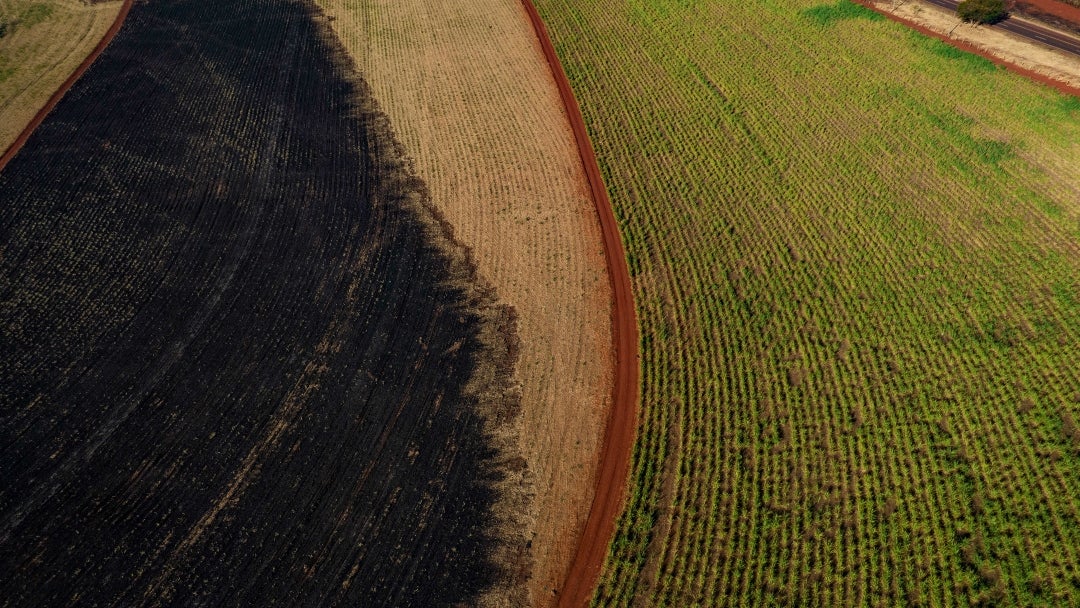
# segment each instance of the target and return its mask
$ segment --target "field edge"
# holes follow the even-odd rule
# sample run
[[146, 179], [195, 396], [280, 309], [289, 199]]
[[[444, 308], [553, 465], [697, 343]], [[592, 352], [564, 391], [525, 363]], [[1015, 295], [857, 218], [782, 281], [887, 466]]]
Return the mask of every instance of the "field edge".
[[594, 496], [582, 535], [558, 598], [558, 607], [587, 606], [595, 593], [601, 570], [616, 529], [616, 523], [625, 503], [631, 456], [636, 434], [639, 392], [638, 335], [637, 318], [624, 246], [614, 213], [580, 109], [544, 24], [532, 0], [521, 0], [550, 68], [571, 125], [601, 226], [606, 263], [614, 297], [612, 315], [613, 344], [615, 353], [615, 377], [612, 389], [613, 400], [602, 442]]
[[955, 48], [984, 58], [996, 65], [1033, 81], [1049, 87], [1063, 94], [1080, 97], [1080, 87], [1076, 87], [1050, 76], [1022, 66], [1008, 59], [984, 49], [974, 44], [954, 38], [930, 28], [914, 22], [894, 13], [880, 8], [874, 0], [852, 0], [860, 5], [894, 22], [902, 25], [917, 33], [936, 39]]
[[123, 2], [114, 22], [88, 56], [84, 59], [38, 111], [0, 158], [0, 172], [4, 168], [23, 146], [32, 134], [75, 83], [89, 68], [111, 42], [122, 26], [135, 1], [133, 0], [122, 0]]
[[448, 283], [461, 292], [479, 327], [477, 339], [487, 357], [474, 361], [471, 377], [464, 382], [463, 396], [474, 403], [473, 409], [482, 419], [481, 425], [487, 445], [494, 453], [475, 475], [491, 484], [496, 493], [490, 512], [491, 519], [486, 535], [494, 542], [487, 560], [495, 579], [472, 600], [484, 608], [525, 605], [527, 594], [526, 582], [532, 571], [532, 553], [521, 521], [527, 517], [535, 491], [529, 464], [517, 447], [524, 432], [521, 422], [521, 390], [513, 380], [520, 356], [520, 341], [517, 328], [518, 314], [514, 307], [501, 300], [495, 286], [480, 273], [471, 247], [456, 236], [454, 227], [434, 201], [427, 183], [420, 177], [406, 148], [395, 132], [389, 115], [381, 106], [370, 84], [336, 33], [326, 10], [314, 0], [307, 0], [304, 4], [330, 52], [331, 60], [342, 69], [342, 77], [350, 82], [360, 101], [366, 102], [362, 112], [376, 117], [371, 127], [377, 137], [400, 163], [408, 182], [402, 190], [407, 193], [399, 203], [412, 213], [425, 229], [425, 240], [448, 261]]

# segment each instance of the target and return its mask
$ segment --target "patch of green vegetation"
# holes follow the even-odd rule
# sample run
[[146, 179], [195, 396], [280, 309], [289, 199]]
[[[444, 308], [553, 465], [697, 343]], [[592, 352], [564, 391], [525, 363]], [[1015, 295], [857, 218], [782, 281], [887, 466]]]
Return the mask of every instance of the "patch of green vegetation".
[[[918, 117], [939, 131], [942, 144], [951, 144], [934, 155], [940, 167], [948, 167], [961, 174], [972, 176], [987, 167], [1000, 169], [1003, 162], [1015, 156], [1014, 146], [1009, 143], [974, 135], [975, 121], [952, 108], [931, 105], [916, 92], [901, 86], [889, 87], [894, 103], [904, 106], [910, 113], [910, 117]], [[972, 162], [973, 158], [978, 159], [979, 165]]]
[[6, 15], [0, 16], [0, 39], [22, 28], [30, 28], [42, 23], [52, 16], [55, 10], [53, 5], [39, 2], [31, 4], [19, 10], [18, 5], [5, 7]]
[[1062, 94], [1055, 94], [1054, 97], [1042, 100], [1029, 106], [1016, 108], [1017, 112], [1022, 114], [1026, 119], [1038, 124], [1052, 124], [1062, 120], [1070, 120], [1075, 121], [1080, 119], [1080, 97]]
[[1069, 95], [1062, 95], [1059, 102], [1059, 106], [1061, 110], [1067, 113], [1076, 113], [1080, 112], [1080, 97]]
[[992, 72], [998, 70], [998, 66], [989, 60], [976, 54], [964, 51], [934, 38], [912, 30], [910, 37], [915, 46], [936, 56], [956, 61], [962, 65], [965, 70], [976, 73]]
[[1014, 147], [1008, 143], [990, 139], [970, 137], [970, 144], [977, 157], [985, 164], [991, 166], [1000, 168], [1002, 162], [1015, 156]]
[[1077, 309], [1078, 303], [1074, 286], [1065, 281], [1058, 281], [1053, 284], [1052, 289], [1055, 298], [1060, 306], [1070, 311]]
[[1061, 218], [1063, 214], [1063, 210], [1061, 206], [1046, 198], [1039, 195], [1035, 200], [1036, 200], [1037, 207], [1049, 216], [1053, 218]]
[[802, 11], [802, 15], [820, 26], [828, 26], [840, 21], [855, 19], [863, 19], [873, 21], [882, 21], [886, 19], [880, 14], [862, 5], [854, 3], [850, 0], [839, 0], [834, 4], [823, 4]]
[[[538, 0], [587, 119], [634, 270], [642, 350], [641, 420], [629, 496], [596, 598], [596, 605], [967, 605], [984, 596], [1005, 605], [1041, 605], [1029, 588], [999, 584], [1032, 579], [1036, 567], [1017, 549], [1026, 539], [1047, 549], [1046, 563], [1071, 563], [1071, 547], [1080, 546], [1080, 529], [1043, 527], [1042, 522], [1070, 514], [1080, 472], [1066, 476], [1070, 492], [1045, 498], [1029, 489], [1061, 472], [1061, 461], [1029, 437], [1035, 411], [1020, 403], [1060, 404], [1080, 381], [1076, 277], [1080, 275], [1073, 209], [1080, 177], [1045, 173], [1076, 162], [1080, 103], [892, 22], [865, 27], [822, 27], [870, 14], [855, 4], [759, 0], [687, 8], [675, 1], [651, 0], [648, 15], [617, 0]], [[671, 434], [683, 437], [673, 474], [662, 466]], [[1080, 605], [1080, 590], [1061, 587], [1058, 605]], [[652, 527], [663, 509], [671, 509], [669, 531]], [[868, 574], [854, 556], [881, 555]], [[1040, 566], [1039, 577], [1064, 576], [1060, 568]], [[823, 565], [819, 555], [839, 556]]]
[[20, 15], [18, 22], [19, 26], [30, 28], [43, 22], [53, 14], [54, 8], [52, 5], [41, 3], [35, 3], [26, 8]]

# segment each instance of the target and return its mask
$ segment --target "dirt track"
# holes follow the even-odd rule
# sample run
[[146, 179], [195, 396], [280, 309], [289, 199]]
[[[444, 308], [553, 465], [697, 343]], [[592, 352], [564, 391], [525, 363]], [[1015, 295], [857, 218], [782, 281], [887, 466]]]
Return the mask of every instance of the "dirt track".
[[125, 0], [113, 24], [106, 32], [102, 39], [85, 59], [61, 85], [27, 125], [17, 138], [0, 157], [0, 171], [17, 154], [35, 129], [39, 126], [46, 116], [73, 85], [86, 71], [104, 50], [116, 35], [132, 7], [134, 0]]
[[631, 452], [635, 436], [639, 370], [637, 344], [637, 321], [625, 254], [612, 208], [580, 110], [541, 18], [531, 0], [523, 0], [523, 5], [534, 27], [557, 84], [575, 135], [602, 228], [608, 270], [615, 298], [613, 313], [614, 342], [616, 357], [616, 372], [613, 390], [613, 403], [601, 452], [594, 499], [578, 549], [559, 597], [559, 607], [586, 606], [593, 594], [624, 499]]

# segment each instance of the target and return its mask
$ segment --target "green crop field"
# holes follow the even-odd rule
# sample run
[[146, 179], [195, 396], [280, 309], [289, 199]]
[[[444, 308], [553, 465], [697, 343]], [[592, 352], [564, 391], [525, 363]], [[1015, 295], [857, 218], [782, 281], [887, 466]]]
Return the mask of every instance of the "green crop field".
[[642, 407], [628, 500], [595, 599], [596, 605], [730, 606], [1080, 605], [1080, 103], [893, 23], [848, 2], [644, 0], [542, 0], [538, 3], [583, 109], [628, 248], [641, 324]]

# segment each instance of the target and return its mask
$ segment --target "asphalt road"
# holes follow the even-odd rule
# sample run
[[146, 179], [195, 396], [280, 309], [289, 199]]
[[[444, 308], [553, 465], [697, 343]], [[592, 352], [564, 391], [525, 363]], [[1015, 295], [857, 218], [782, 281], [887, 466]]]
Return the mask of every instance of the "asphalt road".
[[[1003, 21], [990, 27], [1001, 29], [1015, 34], [1019, 36], [1075, 55], [1080, 56], [1080, 42], [1077, 38], [1066, 35], [1054, 30], [1027, 22], [1008, 18]], [[959, 3], [959, 0], [925, 0], [931, 4], [955, 12]]]

